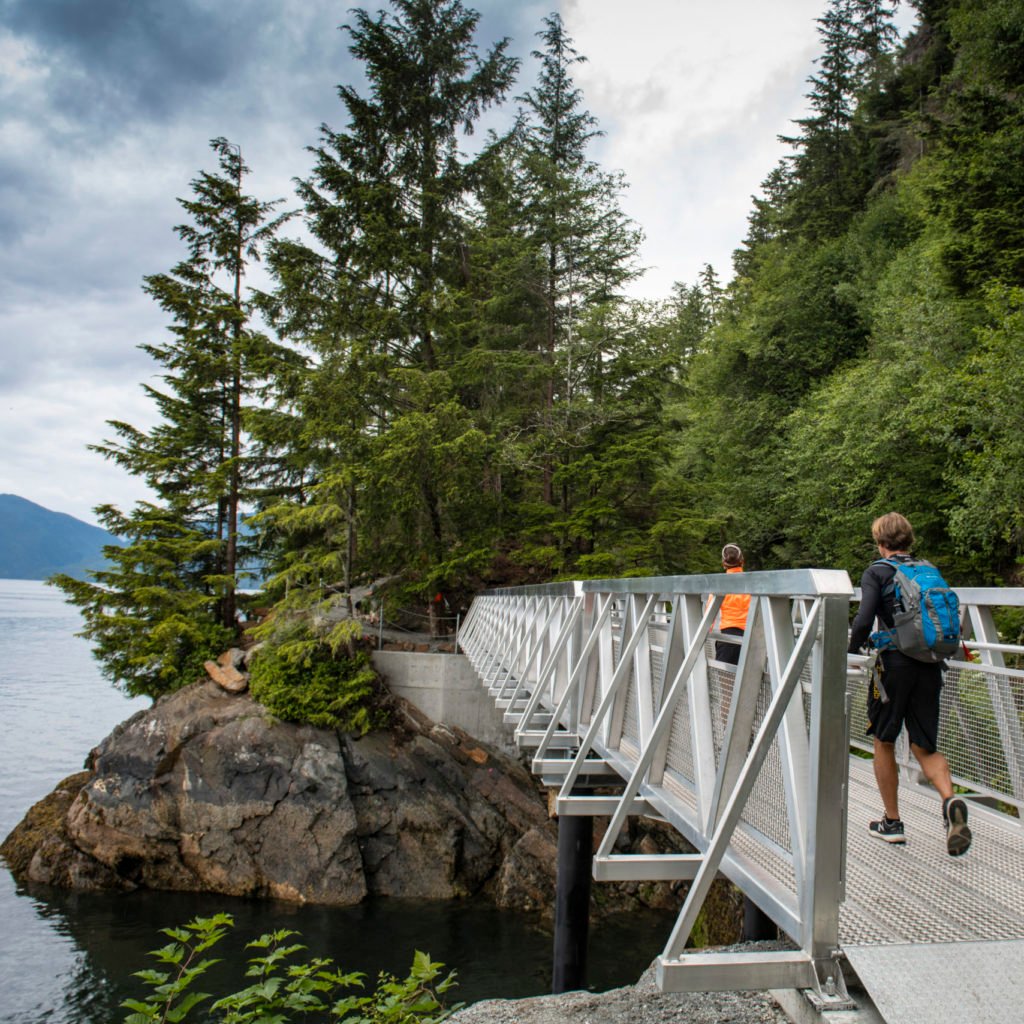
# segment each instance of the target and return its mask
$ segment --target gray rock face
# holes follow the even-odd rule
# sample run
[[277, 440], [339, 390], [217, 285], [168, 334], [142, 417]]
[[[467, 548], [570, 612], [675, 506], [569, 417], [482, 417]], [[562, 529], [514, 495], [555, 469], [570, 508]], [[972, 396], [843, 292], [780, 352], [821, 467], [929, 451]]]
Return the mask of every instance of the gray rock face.
[[[553, 889], [555, 832], [536, 784], [518, 762], [456, 731], [436, 725], [399, 701], [400, 727], [361, 738], [276, 721], [246, 694], [231, 694], [209, 681], [180, 690], [122, 724], [90, 756], [88, 775], [77, 779], [77, 797], [67, 781], [48, 817], [62, 823], [29, 836], [27, 821], [4, 844], [20, 848], [24, 871], [8, 856], [12, 869], [30, 880], [70, 886], [199, 890], [341, 905], [359, 903], [368, 893], [404, 897], [447, 898], [491, 891], [503, 906], [533, 906]], [[532, 836], [533, 851], [526, 866], [515, 864], [517, 845], [526, 834]], [[498, 881], [511, 874], [525, 882], [512, 891]]]
[[73, 803], [66, 818], [67, 836], [73, 845], [113, 871], [125, 883], [163, 889], [198, 890], [343, 904], [358, 902], [366, 892], [355, 835], [355, 814], [347, 795], [347, 781], [338, 739], [332, 732], [274, 722], [250, 698], [229, 695], [213, 683], [201, 683], [177, 692], [118, 728], [91, 756], [92, 778]]

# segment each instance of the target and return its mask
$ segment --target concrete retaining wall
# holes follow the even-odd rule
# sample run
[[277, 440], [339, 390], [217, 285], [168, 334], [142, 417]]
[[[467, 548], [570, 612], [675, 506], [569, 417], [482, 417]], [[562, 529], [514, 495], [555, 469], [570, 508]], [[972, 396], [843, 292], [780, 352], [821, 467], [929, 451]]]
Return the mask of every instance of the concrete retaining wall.
[[514, 746], [512, 727], [503, 724], [502, 716], [464, 655], [386, 651], [376, 651], [372, 656], [374, 666], [383, 678], [392, 692], [409, 701], [434, 721], [456, 726], [484, 742], [500, 747]]

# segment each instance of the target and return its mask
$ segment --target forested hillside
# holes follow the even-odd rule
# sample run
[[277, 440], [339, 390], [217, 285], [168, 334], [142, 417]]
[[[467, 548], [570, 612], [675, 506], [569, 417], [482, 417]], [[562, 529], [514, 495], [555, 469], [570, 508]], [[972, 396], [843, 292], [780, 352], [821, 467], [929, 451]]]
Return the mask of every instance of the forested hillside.
[[908, 514], [918, 531], [919, 550], [942, 562], [956, 581], [999, 582], [1015, 579], [1022, 553], [1022, 426], [1024, 215], [1024, 7], [1009, 0], [917, 3], [922, 25], [901, 50], [890, 56], [886, 23], [862, 15], [882, 5], [831, 3], [821, 24], [824, 50], [810, 96], [811, 111], [793, 138], [794, 156], [770, 174], [752, 213], [748, 237], [736, 255], [736, 273], [686, 367], [677, 401], [670, 491], [675, 509], [687, 508], [697, 546], [720, 528], [748, 546], [763, 567], [812, 564], [857, 569], [869, 554], [867, 526], [873, 515], [894, 508]]
[[65, 514], [52, 511], [15, 495], [0, 494], [0, 578], [42, 580], [58, 572], [84, 579], [89, 569], [95, 569], [104, 563], [103, 548], [116, 544], [116, 538], [98, 528]]
[[[165, 421], [147, 434], [121, 422], [97, 451], [147, 480], [156, 499], [133, 510], [100, 509], [108, 529], [133, 541], [94, 588], [69, 581], [109, 675], [139, 693], [173, 689], [233, 631], [243, 551], [238, 515], [256, 512], [252, 541], [273, 576], [263, 599], [291, 606], [396, 573], [389, 601], [426, 606], [439, 591], [460, 605], [482, 586], [573, 578], [716, 571], [723, 541], [740, 542], [751, 568], [823, 565], [858, 572], [869, 556], [871, 518], [895, 508], [914, 521], [922, 553], [940, 562], [955, 583], [1017, 581], [1024, 524], [1024, 81], [1024, 7], [1015, 0], [917, 0], [918, 28], [901, 44], [882, 0], [828, 0], [819, 22], [821, 48], [803, 120], [779, 127], [793, 154], [767, 173], [732, 268], [711, 268], [658, 303], [629, 300], [642, 226], [628, 222], [618, 203], [626, 182], [590, 157], [598, 126], [572, 77], [580, 56], [556, 14], [537, 27], [537, 80], [524, 82], [506, 42], [477, 39], [477, 15], [457, 0], [393, 0], [383, 13], [353, 12], [349, 33], [366, 87], [341, 83], [337, 126], [322, 126], [311, 174], [299, 183], [296, 220], [244, 192], [247, 171], [237, 146], [215, 139], [216, 170], [199, 175], [183, 201], [182, 263], [144, 284], [169, 317], [170, 339], [145, 346], [165, 369], [164, 390], [148, 388]], [[508, 129], [481, 138], [472, 131], [491, 107], [506, 112]], [[274, 285], [257, 293], [245, 285], [253, 260], [265, 259]]]

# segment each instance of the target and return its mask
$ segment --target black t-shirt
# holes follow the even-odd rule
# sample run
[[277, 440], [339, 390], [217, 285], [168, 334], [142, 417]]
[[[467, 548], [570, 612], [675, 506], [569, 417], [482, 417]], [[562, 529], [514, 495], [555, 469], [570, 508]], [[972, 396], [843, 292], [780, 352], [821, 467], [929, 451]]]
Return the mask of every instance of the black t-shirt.
[[[874, 629], [875, 618], [879, 618], [884, 628], [892, 628], [894, 624], [894, 599], [892, 581], [896, 569], [891, 565], [884, 562], [876, 562], [868, 566], [861, 577], [861, 586], [862, 596], [857, 614], [852, 624], [848, 653], [859, 653], [861, 648], [867, 645], [869, 636]], [[891, 558], [896, 561], [908, 561], [910, 556], [894, 554]]]

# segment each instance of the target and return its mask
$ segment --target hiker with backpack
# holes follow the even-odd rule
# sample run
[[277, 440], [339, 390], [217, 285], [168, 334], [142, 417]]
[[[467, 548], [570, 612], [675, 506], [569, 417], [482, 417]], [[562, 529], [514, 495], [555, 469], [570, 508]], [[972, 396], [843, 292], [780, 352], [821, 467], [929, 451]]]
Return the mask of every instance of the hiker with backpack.
[[[868, 730], [874, 741], [874, 771], [884, 810], [882, 819], [869, 822], [869, 833], [891, 844], [907, 842], [898, 806], [898, 772], [894, 744], [905, 724], [911, 750], [925, 776], [941, 796], [948, 854], [958, 856], [966, 852], [972, 841], [966, 801], [954, 794], [948, 761], [937, 749], [940, 699], [944, 661], [960, 646], [959, 604], [956, 597], [932, 564], [909, 556], [915, 535], [908, 519], [892, 511], [872, 522], [872, 536], [882, 558], [872, 562], [862, 574], [860, 607], [851, 627], [849, 653], [858, 653], [869, 644], [879, 653], [868, 692]], [[872, 633], [876, 618], [881, 628]]]

